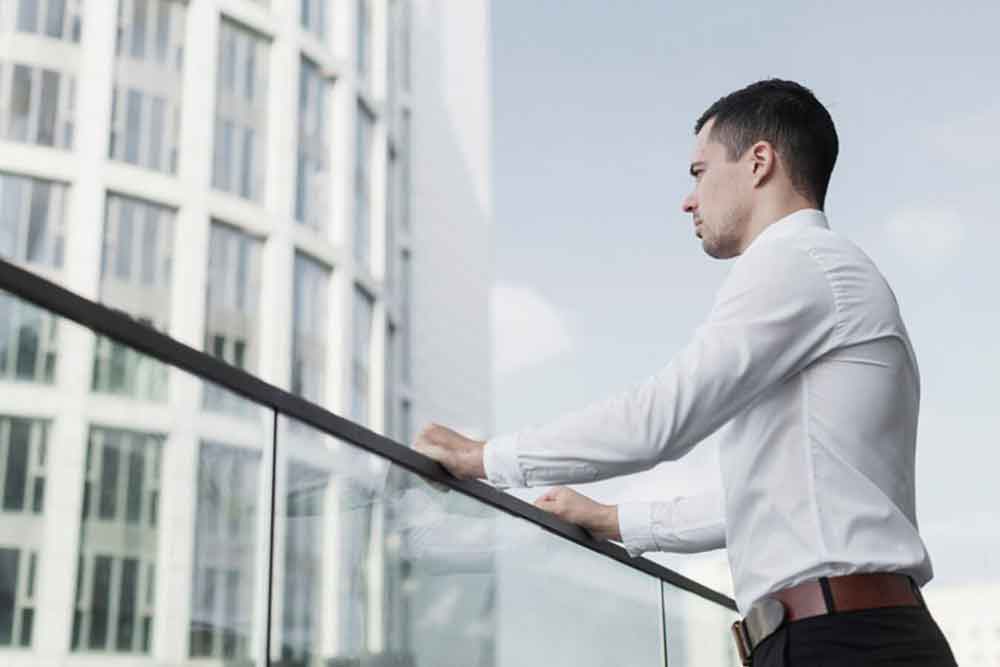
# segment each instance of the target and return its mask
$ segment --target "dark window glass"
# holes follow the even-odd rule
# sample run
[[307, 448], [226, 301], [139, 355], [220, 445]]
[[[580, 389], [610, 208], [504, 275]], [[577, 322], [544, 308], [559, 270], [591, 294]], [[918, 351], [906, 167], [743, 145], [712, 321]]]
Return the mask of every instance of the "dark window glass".
[[11, 139], [18, 141], [27, 141], [30, 116], [32, 77], [31, 69], [23, 65], [15, 65], [14, 70], [10, 105], [11, 111], [9, 134]]
[[39, 349], [39, 327], [40, 323], [37, 318], [29, 316], [27, 308], [24, 312], [25, 320], [18, 330], [18, 348], [15, 373], [17, 377], [23, 379], [34, 379]]
[[234, 365], [240, 368], [245, 368], [245, 342], [238, 340], [234, 342], [234, 357], [233, 361]]
[[117, 229], [115, 264], [115, 275], [124, 280], [128, 280], [131, 274], [132, 243], [135, 212], [135, 207], [133, 203], [124, 199], [119, 202], [119, 217]]
[[73, 617], [73, 623], [71, 639], [71, 650], [78, 650], [80, 647], [80, 637], [82, 622], [82, 612], [78, 610], [74, 610]]
[[131, 651], [132, 647], [135, 628], [135, 614], [137, 597], [138, 561], [132, 558], [127, 558], [122, 561], [121, 583], [119, 597], [118, 615], [116, 641], [116, 648], [120, 651]]
[[131, 27], [132, 31], [131, 38], [131, 47], [130, 51], [132, 56], [137, 59], [143, 59], [145, 53], [146, 33], [146, 26], [148, 10], [148, 5], [147, 0], [133, 0], [133, 8], [134, 8]]
[[[118, 486], [119, 458], [118, 446], [105, 444], [102, 449], [101, 474], [99, 489], [100, 493], [98, 516], [102, 519], [111, 519], [115, 517]], [[106, 437], [110, 438], [110, 433]]]
[[27, 482], [27, 473], [30, 430], [30, 422], [22, 419], [10, 419], [10, 425], [8, 447], [8, 453], [3, 503], [3, 510], [18, 511], [23, 510], [25, 493]]
[[168, 49], [170, 25], [170, 18], [171, 4], [167, 2], [160, 2], [157, 9], [156, 42], [156, 58], [161, 63], [166, 64], [168, 59]]
[[32, 33], [37, 32], [39, 0], [19, 0], [17, 20], [17, 30], [21, 32], [27, 32]]
[[147, 654], [150, 650], [152, 625], [152, 617], [148, 616], [144, 616], [142, 622], [142, 651]]
[[108, 627], [112, 558], [105, 556], [97, 556], [95, 562], [92, 586], [91, 613], [91, 619], [88, 646], [93, 649], [104, 649], [106, 644]]
[[31, 638], [33, 626], [33, 622], [34, 610], [30, 608], [26, 608], [22, 610], [22, 616], [20, 632], [20, 640], [19, 642], [21, 647], [30, 647], [31, 643]]
[[217, 358], [225, 360], [225, 337], [220, 335], [215, 335], [213, 338], [213, 355]]
[[134, 164], [139, 164], [139, 155], [142, 97], [142, 92], [130, 88], [127, 94], [125, 140], [125, 161]]
[[75, 600], [76, 604], [79, 604], [82, 598], [82, 585], [85, 565], [85, 561], [82, 556], [78, 556], [76, 583], [76, 591]]
[[141, 506], [143, 494], [144, 470], [144, 457], [142, 453], [138, 451], [133, 451], [129, 453], [129, 463], [127, 499], [126, 512], [126, 520], [131, 523], [139, 523], [141, 516]]
[[40, 107], [38, 123], [37, 143], [41, 145], [53, 146], [55, 142], [55, 131], [59, 94], [60, 74], [51, 70], [42, 70]]
[[28, 579], [26, 585], [26, 595], [28, 599], [32, 598], [34, 594], [35, 581], [37, 561], [37, 556], [35, 553], [31, 553], [29, 559]]
[[45, 488], [45, 479], [42, 477], [36, 477], [34, 481], [32, 497], [32, 511], [37, 514], [43, 513], [43, 511]]
[[20, 552], [15, 549], [0, 549], [0, 645], [10, 645], [12, 641], [16, 598], [19, 558]]
[[92, 485], [89, 480], [84, 482], [84, 487], [82, 508], [82, 512], [81, 514], [83, 519], [88, 519], [90, 512], [90, 500]]
[[[230, 570], [227, 574], [226, 580], [225, 607], [225, 618], [231, 621], [239, 617], [239, 596], [240, 574], [238, 570]], [[237, 634], [234, 628], [226, 626], [223, 631], [223, 658], [231, 658], [235, 657], [237, 646]]]
[[244, 128], [244, 137], [241, 170], [241, 175], [240, 194], [246, 198], [253, 198], [253, 186], [254, 130], [251, 128]]
[[162, 153], [162, 149], [164, 134], [164, 124], [166, 105], [165, 100], [160, 97], [152, 97], [152, 102], [149, 131], [148, 134], [150, 140], [148, 160], [148, 166], [153, 169], [161, 170]]
[[49, 182], [33, 179], [31, 187], [31, 198], [29, 210], [29, 223], [26, 256], [28, 262], [41, 262], [52, 261], [46, 252], [47, 229], [50, 214], [51, 186]]
[[158, 520], [158, 491], [154, 490], [150, 492], [150, 515], [149, 519], [151, 527], [156, 527]]
[[45, 31], [46, 35], [57, 38], [61, 38], [63, 33], [63, 27], [65, 15], [65, 6], [66, 0], [48, 0], [48, 10], [46, 18]]

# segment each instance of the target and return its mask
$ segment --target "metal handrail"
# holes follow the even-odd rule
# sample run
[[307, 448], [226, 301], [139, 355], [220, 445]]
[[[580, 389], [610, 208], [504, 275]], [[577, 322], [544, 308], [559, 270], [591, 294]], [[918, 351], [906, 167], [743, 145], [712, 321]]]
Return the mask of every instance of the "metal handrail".
[[138, 322], [122, 312], [92, 301], [10, 262], [0, 259], [0, 288], [102, 335], [120, 342], [162, 362], [221, 386], [250, 400], [307, 424], [318, 430], [384, 458], [424, 478], [487, 504], [506, 513], [528, 521], [553, 534], [735, 612], [735, 602], [729, 597], [648, 559], [630, 557], [622, 546], [606, 541], [593, 539], [586, 531], [530, 504], [480, 481], [457, 480], [436, 462], [407, 447], [221, 361]]

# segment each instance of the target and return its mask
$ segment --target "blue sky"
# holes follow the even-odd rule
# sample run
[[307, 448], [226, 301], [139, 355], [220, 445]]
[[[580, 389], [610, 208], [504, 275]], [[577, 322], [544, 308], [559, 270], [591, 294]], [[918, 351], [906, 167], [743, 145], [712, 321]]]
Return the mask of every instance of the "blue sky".
[[[918, 513], [938, 574], [938, 584], [998, 577], [1000, 541], [996, 472], [1000, 467], [1000, 349], [998, 300], [1000, 229], [995, 200], [1000, 182], [1000, 50], [994, 40], [1000, 9], [997, 3], [827, 2], [779, 1], [735, 10], [720, 3], [499, 0], [493, 3], [493, 64], [494, 70], [496, 426], [499, 432], [550, 418], [641, 381], [667, 362], [703, 318], [730, 264], [705, 257], [679, 204], [691, 183], [687, 171], [694, 119], [718, 97], [755, 80], [774, 76], [802, 81], [831, 109], [842, 147], [826, 206], [833, 227], [859, 243], [878, 263], [897, 294], [921, 364], [923, 394], [918, 453]], [[709, 442], [687, 460], [591, 490], [604, 499], [672, 497], [717, 483], [714, 448]]]

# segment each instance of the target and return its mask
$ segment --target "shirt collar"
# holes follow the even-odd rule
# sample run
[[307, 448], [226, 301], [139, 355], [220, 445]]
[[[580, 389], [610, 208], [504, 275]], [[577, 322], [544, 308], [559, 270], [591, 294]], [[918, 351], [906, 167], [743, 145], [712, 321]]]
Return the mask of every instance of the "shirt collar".
[[816, 209], [800, 209], [780, 219], [769, 225], [751, 242], [751, 246], [766, 238], [778, 238], [792, 234], [806, 227], [829, 229], [829, 225], [824, 212]]

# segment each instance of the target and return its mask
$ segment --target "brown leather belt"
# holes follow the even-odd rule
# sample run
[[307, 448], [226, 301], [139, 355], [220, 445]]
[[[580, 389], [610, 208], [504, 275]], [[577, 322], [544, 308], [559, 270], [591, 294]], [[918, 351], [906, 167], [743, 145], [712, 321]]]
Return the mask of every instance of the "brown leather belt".
[[748, 666], [754, 649], [785, 623], [832, 613], [902, 606], [923, 606], [923, 600], [917, 587], [910, 577], [900, 574], [855, 574], [808, 581], [768, 595], [752, 607], [746, 618], [733, 624], [733, 634], [742, 663]]

